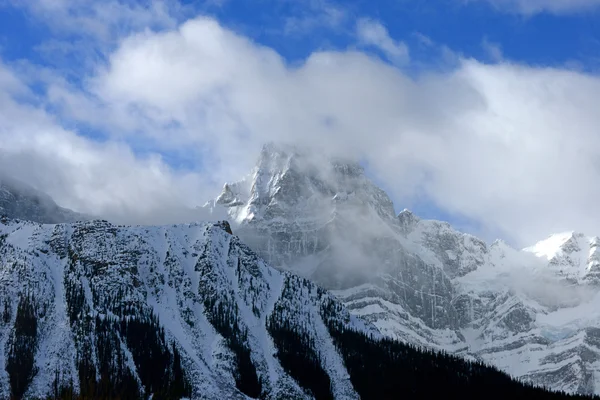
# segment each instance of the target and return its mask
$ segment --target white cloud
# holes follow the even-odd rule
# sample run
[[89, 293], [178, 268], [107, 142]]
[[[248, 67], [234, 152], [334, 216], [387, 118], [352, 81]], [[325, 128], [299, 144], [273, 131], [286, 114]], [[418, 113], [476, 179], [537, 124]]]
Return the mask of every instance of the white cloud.
[[[137, 216], [151, 215], [153, 209], [168, 209], [173, 204], [201, 204], [206, 198], [205, 193], [248, 172], [263, 142], [274, 140], [290, 141], [366, 158], [378, 177], [383, 180], [402, 209], [425, 197], [446, 212], [461, 214], [480, 222], [485, 230], [500, 231], [521, 244], [530, 244], [553, 232], [575, 229], [598, 235], [600, 211], [594, 204], [600, 193], [596, 183], [600, 178], [600, 135], [596, 134], [600, 119], [595, 106], [600, 100], [600, 78], [572, 71], [538, 68], [502, 62], [493, 65], [462, 59], [453, 71], [423, 73], [417, 80], [377, 58], [358, 51], [314, 52], [303, 64], [290, 66], [276, 52], [222, 27], [213, 19], [197, 18], [167, 32], [155, 33], [147, 31], [127, 37], [111, 55], [105, 68], [89, 70], [83, 91], [66, 85], [58, 79], [50, 79], [50, 95], [43, 100], [60, 109], [60, 121], [44, 111], [15, 101], [15, 90], [25, 90], [16, 77], [0, 73], [0, 81], [13, 88], [0, 109], [14, 123], [0, 131], [2, 147], [21, 159], [24, 171], [65, 205], [120, 215], [142, 208]], [[155, 154], [181, 151], [196, 163], [202, 174], [187, 174], [170, 169]], [[101, 143], [82, 137], [64, 127], [65, 121], [78, 121], [106, 131], [109, 139]], [[134, 150], [142, 143], [153, 156], [141, 157]], [[28, 172], [27, 164], [40, 166]]]
[[[531, 15], [540, 13], [567, 14], [578, 13], [594, 9], [600, 5], [600, 0], [484, 0], [490, 3], [499, 10], [527, 15]], [[467, 2], [482, 1], [480, 0], [460, 0]]]
[[285, 19], [284, 29], [284, 34], [291, 35], [307, 35], [312, 33], [319, 28], [325, 28], [333, 30], [337, 30], [341, 28], [348, 18], [347, 11], [338, 5], [326, 0], [310, 0], [299, 3], [299, 8], [294, 15]]
[[407, 45], [402, 42], [396, 41], [390, 37], [388, 31], [380, 22], [364, 18], [357, 21], [357, 35], [361, 44], [376, 47], [382, 51], [390, 61], [401, 64], [406, 64], [409, 60], [409, 50]]
[[486, 38], [484, 38], [482, 42], [482, 46], [484, 50], [487, 54], [490, 59], [495, 62], [499, 62], [503, 60], [503, 54], [501, 46], [497, 43], [495, 43], [490, 41]]
[[126, 144], [115, 141], [100, 143], [89, 139], [61, 126], [60, 122], [41, 108], [34, 93], [30, 92], [13, 72], [0, 62], [0, 170], [16, 178], [29, 183], [52, 196], [59, 204], [82, 212], [101, 216], [118, 222], [139, 223], [163, 223], [196, 219], [210, 219], [223, 217], [219, 215], [210, 216], [205, 212], [192, 212], [190, 207], [195, 207], [200, 199], [209, 200], [218, 189], [200, 175], [193, 173], [179, 173], [171, 169], [155, 153], [145, 157], [136, 156]]
[[464, 214], [495, 230], [509, 232], [519, 243], [528, 243], [555, 231], [578, 229], [593, 232], [600, 224], [600, 214], [592, 204], [599, 192], [590, 183], [600, 178], [596, 161], [600, 148], [596, 131], [600, 118], [594, 109], [600, 88], [600, 80], [592, 76], [554, 69], [541, 69], [509, 64], [487, 65], [471, 60], [463, 60], [458, 68], [450, 73], [429, 74], [415, 81], [406, 76], [399, 70], [359, 52], [316, 52], [301, 66], [290, 67], [275, 53], [225, 29], [213, 20], [203, 18], [185, 23], [177, 32], [139, 35], [128, 40], [111, 56], [110, 68], [95, 79], [96, 94], [106, 102], [135, 108], [146, 118], [161, 124], [172, 119], [179, 122], [188, 136], [177, 138], [214, 150], [220, 164], [214, 173], [221, 174], [223, 160], [237, 160], [244, 168], [250, 164], [259, 146], [265, 141], [277, 139], [317, 144], [324, 148], [366, 156], [397, 197], [407, 204], [423, 193], [446, 211]]
[[431, 47], [436, 46], [434, 42], [430, 37], [419, 32], [414, 32], [413, 35], [421, 45], [427, 47]]
[[168, 0], [150, 0], [143, 2], [136, 2], [125, 0], [106, 0], [101, 2], [82, 0], [53, 0], [19, 1], [14, 0], [14, 5], [26, 8], [51, 28], [62, 33], [66, 33], [78, 35], [89, 35], [104, 41], [117, 39], [120, 34], [147, 28], [174, 28], [177, 24], [177, 15], [183, 10], [179, 2]]

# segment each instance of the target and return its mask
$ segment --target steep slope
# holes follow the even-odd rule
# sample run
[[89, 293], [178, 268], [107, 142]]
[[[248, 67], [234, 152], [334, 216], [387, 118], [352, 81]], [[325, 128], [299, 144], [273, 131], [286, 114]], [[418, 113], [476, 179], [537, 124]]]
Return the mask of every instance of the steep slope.
[[269, 144], [263, 150], [256, 168], [247, 180], [226, 187], [216, 203], [228, 208], [231, 216], [237, 223], [236, 231], [244, 241], [274, 266], [296, 272], [332, 290], [348, 290], [346, 302], [353, 309], [360, 307], [380, 308], [384, 300], [396, 307], [390, 314], [369, 313], [368, 318], [378, 326], [391, 325], [401, 338], [418, 329], [417, 336], [429, 339], [433, 335], [440, 335], [438, 329], [445, 330], [439, 340], [445, 344], [458, 342], [456, 319], [451, 303], [454, 293], [448, 276], [407, 250], [389, 197], [366, 178], [361, 167], [353, 163], [316, 158], [314, 154], [291, 148], [281, 148]]
[[491, 390], [503, 397], [555, 399], [566, 396], [528, 387], [489, 367], [438, 354], [426, 353], [400, 343], [383, 339], [375, 328], [350, 314], [336, 299], [308, 280], [270, 268], [232, 233], [227, 223], [214, 223], [151, 227], [114, 226], [102, 220], [55, 226], [5, 219], [0, 220], [0, 398], [59, 398], [248, 399], [350, 399], [437, 398], [442, 395], [481, 398]]
[[49, 196], [21, 182], [4, 175], [0, 174], [0, 216], [19, 219], [28, 220], [40, 223], [62, 223], [90, 219], [89, 217], [58, 206]]
[[519, 252], [499, 241], [489, 245], [476, 237], [458, 232], [445, 222], [421, 220], [406, 209], [396, 216], [390, 198], [366, 177], [361, 167], [353, 162], [329, 159], [309, 150], [271, 144], [264, 147], [254, 170], [241, 182], [226, 185], [215, 203], [227, 209], [240, 236], [264, 258], [280, 269], [293, 271], [311, 279], [331, 290], [353, 313], [371, 322], [386, 336], [417, 345], [455, 353], [473, 359], [485, 360], [520, 378], [556, 389], [584, 393], [600, 393], [600, 380], [595, 328], [600, 321], [600, 312], [595, 312], [585, 322], [575, 327], [554, 315], [574, 307], [589, 307], [591, 299], [587, 285], [595, 270], [595, 256], [580, 258], [580, 251], [587, 251], [583, 243], [565, 244], [556, 265], [575, 265], [579, 284], [575, 288], [544, 261], [527, 252]]
[[[323, 361], [318, 365], [328, 373], [336, 398], [357, 398], [332, 342], [322, 335], [323, 325], [320, 315], [320, 303], [328, 299], [325, 292], [306, 282], [269, 268], [235, 237], [229, 234], [220, 225], [205, 224], [165, 227], [117, 227], [101, 221], [64, 225], [38, 225], [33, 223], [5, 220], [0, 224], [1, 256], [0, 296], [4, 317], [0, 333], [0, 397], [5, 398], [10, 392], [43, 397], [56, 388], [91, 394], [134, 398], [140, 395], [183, 396], [210, 398], [243, 398], [240, 392], [256, 397], [262, 393], [270, 393], [270, 398], [306, 397], [304, 390], [288, 375], [274, 356], [278, 349], [267, 332], [267, 316], [273, 317], [273, 310], [283, 307], [288, 321], [302, 327], [302, 332], [314, 340], [312, 349]], [[27, 335], [19, 330], [24, 307], [30, 307], [29, 318], [37, 325]], [[368, 332], [370, 328], [343, 311], [336, 316], [346, 321], [344, 325]], [[23, 354], [31, 355], [30, 363], [14, 362]], [[305, 288], [298, 295], [286, 296], [289, 291], [297, 291], [299, 282]], [[120, 393], [113, 392], [116, 382], [121, 382]]]

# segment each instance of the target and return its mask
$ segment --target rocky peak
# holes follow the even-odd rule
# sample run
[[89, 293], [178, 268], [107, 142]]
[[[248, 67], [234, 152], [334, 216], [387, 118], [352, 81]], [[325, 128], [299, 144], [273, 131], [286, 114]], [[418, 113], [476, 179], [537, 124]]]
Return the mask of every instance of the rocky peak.
[[294, 218], [304, 215], [310, 217], [317, 209], [322, 218], [329, 219], [332, 214], [346, 210], [360, 208], [362, 213], [373, 211], [383, 218], [394, 219], [394, 206], [386, 193], [377, 187], [365, 176], [363, 167], [357, 162], [340, 157], [328, 157], [313, 149], [270, 143], [263, 147], [256, 165], [251, 174], [241, 181], [231, 184], [226, 184], [216, 202], [228, 208], [230, 216], [239, 223], [263, 220], [269, 221], [279, 218]]
[[584, 234], [580, 233], [573, 232], [569, 238], [562, 244], [561, 248], [562, 252], [567, 253], [571, 253], [578, 252], [582, 250], [582, 246], [585, 246], [584, 242], [586, 241]]
[[582, 233], [571, 231], [553, 235], [523, 250], [532, 253], [541, 258], [548, 260], [548, 267], [557, 274], [573, 281], [592, 283], [600, 283], [600, 250], [598, 245], [600, 241], [598, 237], [589, 237]]
[[421, 219], [416, 216], [408, 209], [405, 209], [399, 213], [397, 218], [402, 229], [405, 233], [412, 231]]
[[214, 225], [222, 229], [226, 232], [231, 235], [233, 235], [233, 233], [230, 225], [228, 221], [224, 220], [225, 221], [219, 221]]
[[535, 253], [538, 257], [544, 257], [550, 260], [564, 250], [563, 246], [567, 245], [566, 249], [572, 252], [577, 245], [576, 238], [584, 236], [571, 231], [551, 235], [545, 239], [538, 242], [535, 245], [525, 248], [524, 251]]
[[235, 185], [225, 183], [223, 189], [221, 193], [216, 200], [217, 204], [226, 204], [231, 206], [235, 206], [243, 204], [244, 200], [240, 197], [241, 193], [240, 193], [233, 187], [231, 187]]

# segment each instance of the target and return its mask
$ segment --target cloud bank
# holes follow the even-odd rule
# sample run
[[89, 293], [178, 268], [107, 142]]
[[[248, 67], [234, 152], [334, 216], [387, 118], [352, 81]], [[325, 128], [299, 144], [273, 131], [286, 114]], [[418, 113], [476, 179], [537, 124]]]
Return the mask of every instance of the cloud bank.
[[[332, 153], [367, 160], [370, 172], [389, 188], [399, 210], [425, 200], [445, 212], [476, 220], [484, 230], [495, 232], [520, 245], [530, 244], [556, 231], [580, 230], [594, 235], [600, 225], [600, 210], [594, 205], [600, 190], [594, 183], [600, 179], [600, 136], [597, 132], [600, 121], [595, 105], [600, 101], [600, 78], [568, 70], [532, 67], [503, 61], [491, 64], [463, 58], [451, 71], [423, 71], [416, 77], [375, 56], [354, 50], [316, 51], [300, 64], [289, 65], [277, 52], [231, 30], [212, 18], [196, 17], [174, 27], [128, 33], [106, 52], [104, 60], [81, 72], [81, 85], [71, 85], [55, 71], [42, 80], [43, 92], [30, 90], [28, 76], [17, 64], [0, 67], [2, 168], [14, 169], [16, 175], [52, 195], [60, 204], [82, 211], [140, 219], [169, 218], [170, 210], [197, 205], [214, 196], [225, 181], [237, 180], [250, 170], [263, 143], [276, 140], [315, 146]], [[395, 41], [374, 21], [365, 22], [360, 38], [392, 55], [401, 42]]]
[[[561, 15], [579, 13], [594, 10], [600, 6], [600, 0], [485, 0], [499, 10], [513, 13], [517, 13], [529, 16], [540, 13], [547, 13]], [[480, 1], [482, 0], [466, 0], [467, 2]]]

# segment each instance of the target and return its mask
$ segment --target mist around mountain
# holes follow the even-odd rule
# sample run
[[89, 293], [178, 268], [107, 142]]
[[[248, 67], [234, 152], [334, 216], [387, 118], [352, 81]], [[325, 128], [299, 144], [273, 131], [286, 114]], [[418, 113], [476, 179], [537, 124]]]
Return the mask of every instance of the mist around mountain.
[[[444, 383], [443, 391], [484, 396], [481, 381], [502, 383], [509, 395], [548, 396], [544, 393], [516, 383], [487, 365], [494, 366], [525, 383], [567, 393], [597, 394], [600, 351], [597, 239], [573, 232], [552, 236], [520, 252], [499, 240], [490, 245], [476, 237], [456, 231], [447, 222], [422, 220], [406, 209], [396, 215], [393, 204], [385, 192], [370, 181], [358, 163], [291, 146], [265, 145], [255, 169], [242, 181], [225, 185], [220, 197], [198, 209], [198, 215], [211, 216], [229, 215], [235, 236], [213, 245], [214, 232], [231, 232], [227, 226], [202, 223], [168, 226], [127, 226], [98, 221], [61, 225], [44, 225], [3, 217], [1, 290], [5, 290], [2, 371], [4, 394], [19, 398], [28, 396], [138, 398], [152, 394], [157, 398], [212, 398], [245, 395], [256, 398], [395, 398], [395, 393], [408, 391], [416, 397], [441, 395], [422, 379], [422, 371]], [[49, 197], [21, 184], [3, 184], [4, 207], [19, 219], [54, 223], [87, 218], [57, 206]], [[60, 313], [48, 318], [50, 308]], [[411, 377], [399, 383], [395, 376]]]
[[58, 206], [51, 197], [44, 193], [35, 189], [27, 184], [11, 177], [4, 173], [0, 173], [0, 216], [49, 224], [56, 223], [74, 222], [78, 221], [91, 219], [91, 217], [86, 215], [80, 214], [68, 209]]
[[[221, 194], [209, 207], [227, 209], [237, 234], [273, 266], [308, 278], [328, 289], [354, 314], [374, 324], [383, 335], [403, 342], [438, 350], [489, 363], [516, 377], [540, 386], [577, 393], [600, 393], [600, 298], [598, 294], [596, 239], [579, 234], [565, 235], [548, 244], [520, 251], [500, 241], [489, 244], [476, 237], [456, 231], [446, 222], [421, 220], [407, 209], [395, 215], [393, 203], [386, 193], [369, 180], [358, 163], [320, 154], [318, 150], [270, 144], [264, 147], [255, 168], [241, 181], [225, 185]], [[539, 247], [546, 249], [545, 256], [540, 257]]]
[[117, 212], [106, 212], [106, 210], [98, 209], [88, 214], [76, 212], [60, 206], [47, 194], [22, 181], [14, 178], [6, 172], [0, 171], [0, 216], [47, 224], [66, 223], [96, 219], [103, 219], [118, 224], [128, 224], [159, 225], [173, 223], [186, 223], [194, 221], [215, 221], [227, 218], [227, 213], [220, 209], [211, 210], [201, 207], [188, 207], [179, 203], [171, 208], [160, 210], [154, 213], [140, 213], [123, 211]]

